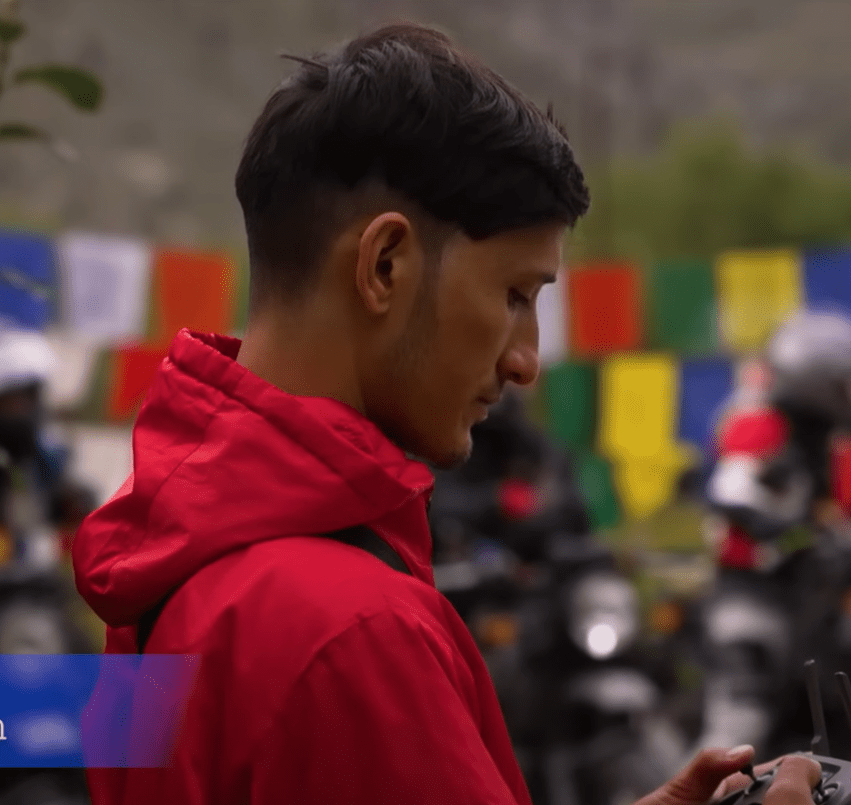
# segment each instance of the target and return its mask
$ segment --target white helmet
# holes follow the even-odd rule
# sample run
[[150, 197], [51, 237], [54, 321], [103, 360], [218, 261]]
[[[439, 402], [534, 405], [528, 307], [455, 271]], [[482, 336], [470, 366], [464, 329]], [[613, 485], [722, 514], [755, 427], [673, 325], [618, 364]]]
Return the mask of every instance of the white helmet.
[[54, 352], [47, 340], [39, 333], [33, 330], [11, 329], [0, 329], [0, 394], [34, 383], [46, 383], [53, 372], [56, 360]]
[[839, 425], [851, 425], [851, 319], [838, 313], [802, 310], [777, 329], [767, 348], [767, 358], [774, 376], [773, 396], [777, 403], [822, 416]]

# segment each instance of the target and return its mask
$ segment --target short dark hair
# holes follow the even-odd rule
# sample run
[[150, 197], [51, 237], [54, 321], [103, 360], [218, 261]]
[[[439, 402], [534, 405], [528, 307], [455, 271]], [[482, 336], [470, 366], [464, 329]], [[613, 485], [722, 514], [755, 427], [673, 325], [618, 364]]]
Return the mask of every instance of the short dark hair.
[[236, 176], [236, 192], [244, 214], [251, 264], [252, 302], [273, 294], [290, 298], [303, 296], [315, 280], [326, 249], [354, 207], [363, 212], [364, 187], [382, 187], [396, 198], [477, 240], [524, 226], [560, 221], [571, 227], [589, 206], [589, 194], [563, 128], [553, 117], [551, 106], [546, 114], [497, 74], [458, 48], [442, 32], [416, 24], [399, 22], [352, 40], [337, 51], [319, 54], [309, 60], [291, 56], [300, 68], [273, 93], [249, 134]]

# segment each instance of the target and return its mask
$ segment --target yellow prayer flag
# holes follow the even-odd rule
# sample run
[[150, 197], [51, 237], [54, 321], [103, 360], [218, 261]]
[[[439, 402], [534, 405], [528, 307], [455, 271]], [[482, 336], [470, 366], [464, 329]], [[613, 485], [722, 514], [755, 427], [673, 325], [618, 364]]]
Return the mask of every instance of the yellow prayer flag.
[[778, 325], [802, 304], [801, 273], [801, 257], [794, 250], [729, 251], [719, 256], [716, 265], [720, 328], [723, 341], [736, 352], [745, 353], [761, 348]]
[[599, 448], [601, 453], [615, 460], [628, 459], [655, 460], [659, 463], [683, 464], [682, 449], [675, 444], [675, 439], [679, 400], [679, 366], [670, 356], [659, 354], [625, 354], [612, 357], [603, 363], [600, 370], [600, 411]]
[[641, 519], [651, 515], [674, 499], [681, 468], [671, 465], [661, 465], [648, 461], [625, 460], [614, 463], [613, 472], [613, 480], [620, 499], [623, 511], [628, 518]]

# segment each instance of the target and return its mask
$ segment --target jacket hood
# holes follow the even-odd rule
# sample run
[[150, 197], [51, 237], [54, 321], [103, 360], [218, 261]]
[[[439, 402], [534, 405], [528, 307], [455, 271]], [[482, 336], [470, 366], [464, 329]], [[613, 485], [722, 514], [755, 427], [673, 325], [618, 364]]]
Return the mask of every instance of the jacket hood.
[[297, 535], [319, 534], [366, 523], [398, 552], [416, 577], [433, 585], [430, 562], [432, 546], [425, 508], [433, 487], [433, 475], [423, 463], [408, 458], [374, 424], [350, 406], [331, 399], [290, 395], [266, 382], [236, 362], [241, 342], [228, 336], [197, 334], [184, 329], [176, 336], [139, 413], [133, 433], [133, 472], [113, 497], [84, 521], [73, 542], [72, 555], [78, 591], [109, 626], [129, 625], [198, 570], [228, 552], [264, 540]]

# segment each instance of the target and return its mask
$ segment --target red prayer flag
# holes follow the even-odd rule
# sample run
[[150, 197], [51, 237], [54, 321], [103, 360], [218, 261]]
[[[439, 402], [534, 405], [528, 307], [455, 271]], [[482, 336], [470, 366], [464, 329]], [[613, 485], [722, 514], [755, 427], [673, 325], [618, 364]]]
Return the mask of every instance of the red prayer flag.
[[228, 333], [234, 325], [236, 287], [238, 276], [237, 267], [229, 255], [222, 253], [200, 253], [175, 249], [163, 249], [156, 254], [154, 269], [155, 298], [154, 313], [156, 320], [151, 343], [166, 348], [179, 330], [185, 327], [200, 332]]
[[639, 347], [642, 339], [642, 314], [640, 277], [636, 268], [629, 264], [608, 263], [584, 265], [573, 269], [568, 274], [569, 314], [570, 318], [570, 350], [574, 356], [591, 357], [623, 350], [631, 350]]
[[113, 352], [113, 381], [110, 388], [107, 406], [107, 415], [110, 420], [117, 422], [123, 422], [133, 417], [152, 383], [159, 367], [167, 352], [166, 348], [146, 346], [134, 346]]
[[846, 514], [851, 514], [851, 437], [844, 436], [836, 440], [832, 448], [831, 462], [832, 466], [832, 486], [833, 498]]

